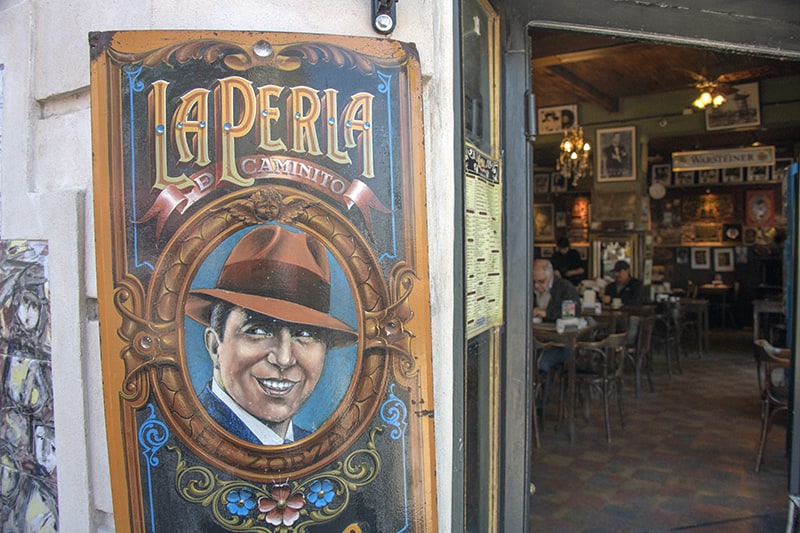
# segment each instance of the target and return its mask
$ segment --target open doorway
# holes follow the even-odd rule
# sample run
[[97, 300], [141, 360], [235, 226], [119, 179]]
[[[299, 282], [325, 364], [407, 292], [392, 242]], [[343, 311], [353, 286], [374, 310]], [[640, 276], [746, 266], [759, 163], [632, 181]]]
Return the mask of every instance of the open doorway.
[[[709, 489], [708, 497], [672, 499], [673, 491], [693, 492], [707, 479], [708, 465], [722, 462], [729, 489], [751, 475], [757, 439], [746, 438], [759, 429], [757, 388], [752, 353], [752, 299], [775, 296], [776, 266], [786, 265], [785, 233], [787, 221], [755, 229], [755, 235], [746, 235], [748, 190], [769, 191], [772, 198], [782, 199], [781, 164], [797, 160], [798, 126], [796, 87], [800, 74], [800, 63], [699, 48], [549, 29], [531, 29], [531, 85], [542, 120], [533, 149], [534, 204], [551, 205], [560, 230], [590, 250], [594, 232], [620, 232], [631, 222], [648, 235], [642, 251], [642, 278], [647, 267], [651, 282], [667, 282], [675, 289], [719, 281], [738, 290], [732, 309], [719, 307], [711, 337], [713, 352], [700, 358], [690, 353], [684, 373], [656, 384], [656, 394], [690, 402], [677, 404], [648, 402], [647, 394], [637, 401], [629, 392], [624, 400], [630, 415], [624, 432], [610, 444], [592, 440], [591, 431], [602, 428], [602, 413], [594, 411], [590, 424], [578, 432], [578, 442], [571, 446], [546, 423], [542, 434], [564, 442], [533, 453], [533, 478], [538, 494], [531, 500], [533, 530], [546, 530], [545, 524], [565, 531], [578, 524], [632, 529], [711, 525], [763, 515], [765, 531], [785, 518], [787, 465], [780, 442], [773, 441], [773, 477], [779, 505], [758, 510], [754, 494], [726, 494], [724, 485]], [[553, 117], [576, 108], [570, 120], [584, 128], [584, 135], [596, 144], [598, 130], [635, 126], [638, 161], [635, 180], [598, 183], [596, 175], [555, 191], [552, 187], [563, 131]], [[721, 127], [708, 121], [707, 113], [691, 106], [699, 91], [699, 76], [735, 85], [756, 84], [759, 119]], [[774, 145], [776, 158], [765, 174], [742, 166], [740, 182], [733, 171], [702, 174], [698, 168], [676, 181], [671, 159], [674, 152], [708, 151]], [[714, 419], [735, 423], [727, 414], [732, 407], [749, 414], [739, 419], [744, 428], [724, 441]], [[609, 219], [572, 220], [574, 198], [588, 198], [591, 213], [612, 213]], [[658, 169], [667, 165], [669, 183], [651, 190]], [[535, 257], [551, 254], [554, 242], [534, 244]], [[635, 199], [622, 215], [614, 207], [624, 194]], [[708, 261], [691, 263], [694, 249], [708, 249]], [[714, 196], [716, 211], [705, 212], [704, 197]], [[650, 522], [637, 522], [632, 509], [638, 506]], [[749, 96], [752, 109], [752, 94], [748, 87], [736, 90]], [[714, 374], [719, 383], [698, 382]], [[686, 445], [684, 456], [668, 453]], [[688, 521], [669, 522], [679, 513]], [[752, 482], [764, 484], [764, 473]], [[783, 427], [774, 429], [782, 441]], [[716, 391], [706, 397], [704, 386]], [[648, 416], [659, 424], [647, 425]], [[557, 503], [565, 496], [568, 506]], [[739, 497], [744, 504], [730, 504]], [[735, 91], [728, 98], [735, 103]]]

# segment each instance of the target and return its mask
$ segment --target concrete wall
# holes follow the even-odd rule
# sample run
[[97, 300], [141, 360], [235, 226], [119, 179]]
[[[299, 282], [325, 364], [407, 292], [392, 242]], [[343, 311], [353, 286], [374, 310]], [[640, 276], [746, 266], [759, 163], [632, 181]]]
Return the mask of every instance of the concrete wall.
[[[142, 1], [138, 2], [79, 0], [60, 2], [0, 0], [0, 64], [4, 64], [0, 151], [0, 239], [45, 239], [49, 241], [52, 306], [52, 350], [58, 472], [60, 531], [114, 531], [105, 433], [97, 316], [93, 228], [88, 33], [92, 31], [136, 29], [196, 29], [294, 31], [378, 37], [371, 27], [369, 2], [362, 0], [339, 0], [329, 3], [268, 0], [246, 0], [226, 4], [205, 0]], [[430, 270], [433, 342], [438, 499], [440, 530], [449, 530], [452, 462], [452, 349], [454, 221], [452, 12], [450, 2], [404, 0], [397, 5], [398, 22], [392, 39], [417, 43], [423, 72]]]

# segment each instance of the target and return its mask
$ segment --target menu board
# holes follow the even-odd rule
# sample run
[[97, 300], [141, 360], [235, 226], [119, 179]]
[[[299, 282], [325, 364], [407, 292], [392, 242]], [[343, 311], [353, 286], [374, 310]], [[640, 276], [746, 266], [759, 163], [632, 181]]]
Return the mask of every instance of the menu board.
[[501, 325], [503, 321], [503, 265], [502, 242], [502, 186], [500, 176], [500, 163], [468, 144], [465, 151], [465, 248], [466, 294], [466, 323], [467, 337], [470, 338], [492, 327]]

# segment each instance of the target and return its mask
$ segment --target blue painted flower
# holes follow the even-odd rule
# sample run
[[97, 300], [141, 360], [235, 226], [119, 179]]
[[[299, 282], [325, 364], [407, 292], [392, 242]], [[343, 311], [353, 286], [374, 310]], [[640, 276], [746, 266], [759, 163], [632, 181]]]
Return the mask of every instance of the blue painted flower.
[[326, 507], [333, 499], [335, 495], [334, 487], [331, 481], [327, 479], [313, 481], [309, 487], [310, 491], [307, 497], [308, 501], [313, 504], [318, 508]]
[[244, 488], [240, 488], [242, 489], [229, 491], [226, 496], [227, 504], [227, 508], [230, 513], [235, 516], [246, 516], [251, 510], [255, 508], [256, 504], [253, 493], [250, 489]]

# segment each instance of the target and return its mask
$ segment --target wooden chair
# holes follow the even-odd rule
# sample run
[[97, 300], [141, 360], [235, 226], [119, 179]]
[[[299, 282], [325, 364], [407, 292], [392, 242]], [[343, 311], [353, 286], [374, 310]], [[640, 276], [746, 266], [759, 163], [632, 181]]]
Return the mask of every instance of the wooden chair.
[[546, 381], [551, 379], [552, 375], [558, 374], [554, 368], [549, 374], [539, 370], [542, 357], [549, 348], [557, 346], [555, 343], [545, 343], [541, 342], [534, 337], [533, 340], [533, 361], [535, 365], [534, 370], [533, 397], [534, 401], [533, 412], [533, 420], [535, 439], [535, 446], [537, 449], [540, 445], [539, 418], [538, 412], [539, 408], [537, 404], [541, 405], [543, 419], [544, 404], [546, 399], [543, 394]]
[[789, 349], [773, 347], [765, 338], [754, 341], [755, 347], [754, 352], [758, 376], [758, 382], [761, 404], [761, 431], [755, 467], [756, 473], [760, 470], [766, 439], [775, 417], [778, 413], [787, 411], [789, 393], [788, 388], [783, 382], [783, 374], [778, 380], [773, 374], [789, 367], [791, 363], [791, 353]]
[[654, 388], [652, 376], [653, 361], [652, 358], [652, 337], [653, 331], [657, 318], [656, 314], [650, 314], [639, 317], [639, 329], [635, 347], [633, 351], [627, 353], [634, 367], [635, 373], [635, 394], [636, 398], [640, 398], [641, 388], [641, 375], [643, 368], [647, 375], [650, 392], [654, 392]]
[[605, 339], [597, 341], [582, 341], [576, 344], [576, 395], [584, 390], [583, 399], [586, 419], [588, 417], [592, 389], [599, 391], [603, 402], [604, 417], [607, 441], [611, 443], [611, 428], [610, 423], [609, 400], [612, 394], [616, 394], [621, 426], [624, 430], [623, 395], [623, 373], [627, 340], [627, 331], [608, 335]]
[[660, 308], [656, 318], [652, 335], [652, 344], [662, 347], [665, 354], [667, 364], [668, 374], [672, 378], [672, 367], [673, 353], [676, 363], [678, 373], [682, 373], [682, 368], [680, 359], [682, 331], [682, 309], [678, 302], [667, 302]]

